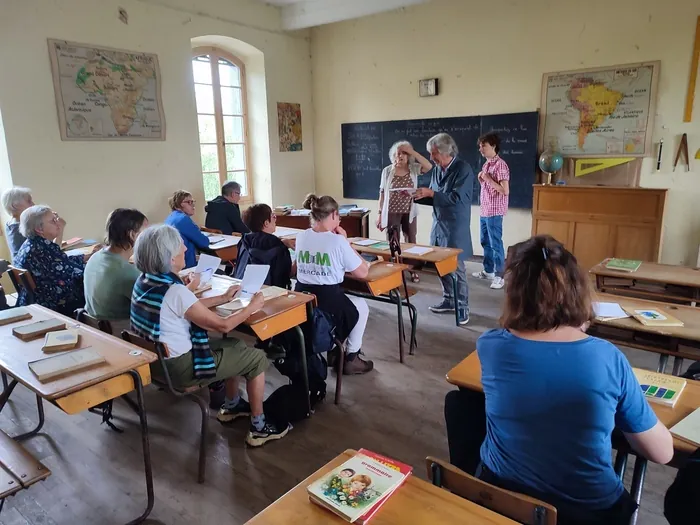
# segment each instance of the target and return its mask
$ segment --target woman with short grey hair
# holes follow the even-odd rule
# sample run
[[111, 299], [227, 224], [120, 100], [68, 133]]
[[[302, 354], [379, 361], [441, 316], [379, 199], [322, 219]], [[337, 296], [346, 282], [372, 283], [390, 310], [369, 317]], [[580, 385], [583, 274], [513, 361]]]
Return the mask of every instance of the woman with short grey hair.
[[50, 207], [43, 205], [34, 205], [25, 209], [20, 216], [19, 231], [26, 239], [14, 257], [14, 266], [28, 270], [33, 278], [35, 285], [32, 298], [24, 287], [19, 291], [17, 305], [22, 306], [30, 303], [33, 299], [36, 303], [68, 316], [72, 316], [75, 309], [84, 307], [83, 282], [84, 265], [91, 255], [84, 255], [67, 256], [54, 240], [60, 235], [62, 229], [60, 217]]
[[[19, 222], [22, 212], [34, 204], [30, 188], [15, 186], [4, 191], [1, 195], [0, 200], [4, 209], [11, 218], [6, 224], [5, 230], [9, 249], [13, 261], [17, 252], [27, 238], [19, 232]], [[62, 238], [65, 222], [62, 218], [60, 223], [61, 227], [59, 235], [55, 241], [60, 245]]]
[[[165, 365], [174, 387], [180, 389], [226, 380], [226, 398], [216, 418], [225, 425], [239, 417], [250, 416], [251, 421], [246, 443], [253, 447], [284, 437], [290, 428], [286, 425], [279, 427], [266, 419], [263, 410], [265, 379], [264, 372], [268, 365], [266, 354], [261, 350], [249, 347], [242, 341], [235, 338], [217, 339], [214, 349], [210, 345], [208, 330], [226, 334], [245, 321], [264, 305], [262, 293], [255, 294], [246, 305], [224, 318], [214, 312], [213, 308], [232, 301], [240, 289], [238, 285], [231, 286], [224, 294], [214, 297], [198, 299], [195, 293], [200, 283], [199, 275], [191, 274], [182, 279], [179, 274], [185, 267], [185, 245], [178, 230], [166, 224], [147, 227], [137, 239], [134, 248], [134, 262], [142, 274], [134, 285], [131, 307], [131, 329], [141, 337], [167, 345], [168, 354]], [[243, 400], [239, 394], [239, 376], [245, 377], [249, 402]], [[152, 374], [161, 380], [164, 374], [160, 363], [153, 363]]]
[[[406, 141], [400, 141], [393, 144], [389, 151], [389, 157], [391, 164], [383, 169], [381, 176], [379, 200], [379, 212], [376, 226], [381, 231], [387, 230], [387, 239], [391, 241], [391, 231], [387, 228], [394, 227], [400, 227], [403, 232], [405, 241], [409, 243], [416, 243], [417, 224], [416, 220], [418, 208], [412, 198], [418, 183], [418, 176], [430, 170], [433, 166], [427, 159], [415, 151], [410, 143]], [[418, 274], [412, 270], [411, 276], [412, 282], [419, 282]]]

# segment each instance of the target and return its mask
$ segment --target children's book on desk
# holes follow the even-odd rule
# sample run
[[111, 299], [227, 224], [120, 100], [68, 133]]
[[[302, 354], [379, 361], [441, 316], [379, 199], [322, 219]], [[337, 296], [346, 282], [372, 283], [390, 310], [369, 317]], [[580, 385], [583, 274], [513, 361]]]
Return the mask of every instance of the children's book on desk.
[[66, 328], [66, 323], [58, 319], [49, 319], [20, 326], [13, 329], [13, 335], [24, 341], [28, 341], [45, 335], [46, 333], [54, 331], [62, 330]]
[[683, 378], [641, 369], [633, 368], [634, 373], [647, 400], [660, 404], [672, 407], [674, 407], [687, 383]]
[[637, 271], [641, 265], [643, 261], [635, 260], [623, 259], [615, 258], [611, 258], [605, 264], [606, 269], [614, 270], [631, 273]]
[[378, 250], [390, 250], [390, 243], [385, 241], [380, 241], [374, 243], [369, 246], [370, 248]]
[[349, 522], [362, 525], [368, 522], [391, 495], [405, 481], [412, 471], [410, 466], [362, 448], [356, 455], [307, 487], [307, 492], [312, 502], [327, 509]]
[[85, 348], [68, 352], [34, 361], [27, 363], [30, 369], [42, 383], [57, 379], [80, 371], [94, 367], [106, 362], [106, 359], [99, 353], [93, 349], [89, 348]]
[[695, 410], [674, 426], [670, 428], [670, 432], [675, 436], [700, 448], [700, 408], [696, 408]]
[[32, 315], [27, 308], [23, 307], [18, 307], [16, 308], [11, 308], [1, 311], [0, 312], [0, 326], [1, 326], [28, 319], [32, 318]]
[[663, 327], [684, 326], [683, 322], [660, 309], [627, 309], [627, 312], [639, 322], [646, 326], [655, 327]]
[[47, 333], [45, 337], [45, 341], [42, 349], [44, 353], [53, 353], [75, 348], [78, 344], [80, 339], [79, 333], [77, 329], [66, 329]]

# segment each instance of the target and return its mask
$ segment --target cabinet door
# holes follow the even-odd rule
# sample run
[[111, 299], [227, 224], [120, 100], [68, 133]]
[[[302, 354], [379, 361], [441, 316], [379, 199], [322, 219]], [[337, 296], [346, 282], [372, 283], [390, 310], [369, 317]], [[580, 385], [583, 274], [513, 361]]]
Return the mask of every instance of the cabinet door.
[[614, 250], [613, 256], [618, 258], [635, 259], [645, 261], [657, 262], [658, 257], [655, 256], [656, 237], [656, 227], [647, 227], [640, 225], [632, 226], [617, 226], [616, 231]]
[[570, 242], [570, 234], [572, 227], [572, 223], [568, 221], [537, 220], [535, 226], [535, 235], [550, 235], [563, 244], [567, 249], [571, 249]]
[[576, 257], [580, 266], [587, 271], [595, 265], [599, 263], [605, 258], [613, 256], [613, 250], [610, 240], [611, 240], [612, 226], [608, 224], [577, 222], [575, 226], [573, 245], [572, 252]]

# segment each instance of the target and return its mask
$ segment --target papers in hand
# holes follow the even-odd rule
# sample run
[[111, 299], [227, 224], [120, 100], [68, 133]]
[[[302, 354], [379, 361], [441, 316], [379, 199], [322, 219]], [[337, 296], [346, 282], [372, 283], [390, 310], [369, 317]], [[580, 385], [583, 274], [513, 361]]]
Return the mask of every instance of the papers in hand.
[[412, 197], [416, 192], [416, 188], [410, 187], [407, 187], [403, 188], [392, 188], [388, 191], [393, 192], [405, 192], [411, 195]]
[[198, 263], [193, 272], [200, 275], [200, 288], [209, 283], [209, 282], [221, 263], [221, 259], [207, 254], [201, 254], [199, 258]]
[[[237, 298], [232, 301], [218, 307], [217, 310], [221, 312], [220, 314], [226, 316], [245, 307], [250, 303], [250, 299], [243, 299]], [[287, 289], [271, 286], [262, 289], [261, 292], [265, 301], [289, 294]]]
[[433, 248], [429, 247], [414, 246], [405, 250], [403, 250], [402, 255], [423, 255], [432, 251], [433, 251]]
[[618, 303], [604, 302], [594, 302], [593, 307], [596, 318], [603, 320], [612, 320], [630, 317], [630, 315], [622, 309]]
[[268, 265], [262, 265], [248, 264], [245, 269], [240, 291], [238, 297], [242, 299], [250, 299], [261, 289], [269, 272], [270, 266]]

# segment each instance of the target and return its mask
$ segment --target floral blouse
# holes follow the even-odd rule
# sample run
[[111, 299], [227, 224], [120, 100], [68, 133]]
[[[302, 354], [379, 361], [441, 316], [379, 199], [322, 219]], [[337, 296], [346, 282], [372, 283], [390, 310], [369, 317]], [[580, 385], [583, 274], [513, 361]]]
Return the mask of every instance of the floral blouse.
[[[31, 274], [36, 285], [35, 296], [36, 303], [66, 315], [72, 315], [72, 310], [84, 306], [83, 275], [85, 265], [83, 255], [67, 256], [55, 242], [36, 236], [26, 240], [17, 253], [13, 262], [16, 267], [28, 270]], [[18, 295], [17, 305], [26, 305], [29, 301], [26, 292], [23, 288]]]

